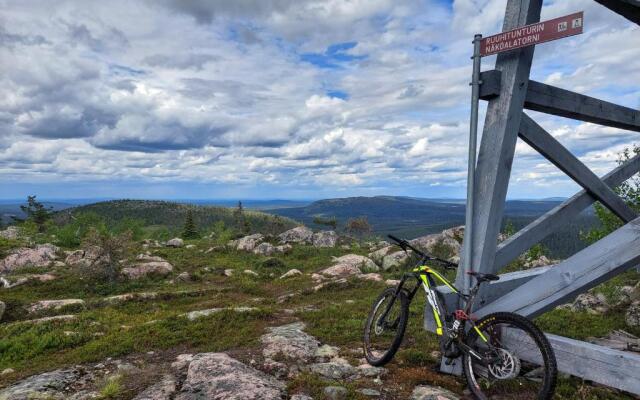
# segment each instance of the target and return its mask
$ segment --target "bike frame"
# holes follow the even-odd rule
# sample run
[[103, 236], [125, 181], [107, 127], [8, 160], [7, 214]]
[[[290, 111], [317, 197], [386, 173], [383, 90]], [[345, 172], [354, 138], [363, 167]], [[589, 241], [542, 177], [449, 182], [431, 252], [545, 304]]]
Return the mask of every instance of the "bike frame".
[[[379, 322], [386, 321], [386, 316], [391, 309], [399, 292], [403, 289], [405, 284], [408, 280], [413, 278], [417, 281], [416, 285], [409, 291], [409, 304], [421, 286], [423, 287], [428, 301], [431, 307], [436, 324], [436, 334], [445, 340], [450, 341], [455, 341], [457, 346], [464, 352], [470, 354], [484, 364], [488, 364], [494, 360], [485, 358], [466, 345], [463, 340], [467, 322], [471, 325], [471, 329], [475, 330], [480, 338], [486, 343], [489, 348], [493, 349], [494, 347], [480, 330], [471, 316], [471, 311], [475, 297], [479, 289], [479, 285], [475, 285], [472, 289], [469, 295], [463, 294], [450, 282], [438, 272], [432, 268], [423, 264], [424, 259], [420, 261], [419, 266], [415, 268], [409, 273], [405, 273], [396, 288], [393, 301], [390, 302], [384, 313], [379, 320]], [[455, 319], [450, 330], [446, 323], [446, 317], [449, 313], [445, 304], [441, 304], [435, 291], [436, 285], [435, 279], [441, 282], [455, 293], [459, 299], [464, 301], [465, 305], [464, 310], [457, 310], [454, 314]]]

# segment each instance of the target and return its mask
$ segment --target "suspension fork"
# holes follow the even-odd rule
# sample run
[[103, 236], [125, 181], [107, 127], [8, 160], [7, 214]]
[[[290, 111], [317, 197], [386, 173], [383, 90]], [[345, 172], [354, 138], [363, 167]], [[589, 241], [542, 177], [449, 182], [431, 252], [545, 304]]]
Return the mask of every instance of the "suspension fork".
[[[402, 289], [406, 281], [410, 278], [414, 278], [419, 279], [413, 274], [409, 273], [405, 273], [401, 279], [395, 290], [394, 295], [391, 301], [387, 306], [384, 312], [378, 320], [377, 323], [378, 326], [381, 326], [386, 319], [388, 314], [395, 303], [398, 295]], [[418, 289], [420, 285], [419, 286], [419, 282], [412, 290], [409, 297], [409, 302], [410, 304]]]

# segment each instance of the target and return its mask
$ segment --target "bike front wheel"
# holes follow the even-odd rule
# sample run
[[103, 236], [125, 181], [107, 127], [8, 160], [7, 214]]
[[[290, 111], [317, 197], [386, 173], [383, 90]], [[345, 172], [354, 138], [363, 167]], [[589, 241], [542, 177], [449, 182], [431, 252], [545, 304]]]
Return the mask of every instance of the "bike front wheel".
[[364, 351], [367, 361], [374, 366], [380, 366], [389, 362], [394, 356], [401, 344], [406, 327], [408, 316], [409, 301], [405, 291], [400, 291], [396, 296], [394, 288], [388, 288], [375, 301], [367, 319], [364, 331]]
[[465, 342], [475, 353], [482, 356], [484, 360], [479, 360], [472, 354], [466, 353], [464, 359], [464, 371], [469, 387], [476, 399], [483, 400], [495, 399], [544, 400], [551, 399], [554, 394], [557, 376], [557, 369], [555, 355], [544, 333], [529, 319], [513, 313], [493, 313], [476, 322], [477, 329], [470, 330]]

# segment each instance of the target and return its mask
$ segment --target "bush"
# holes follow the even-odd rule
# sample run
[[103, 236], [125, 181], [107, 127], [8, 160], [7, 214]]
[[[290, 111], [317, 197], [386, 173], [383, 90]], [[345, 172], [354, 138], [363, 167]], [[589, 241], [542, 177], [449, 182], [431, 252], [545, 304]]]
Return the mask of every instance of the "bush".
[[102, 234], [106, 234], [108, 231], [105, 221], [98, 214], [90, 212], [80, 213], [72, 217], [73, 218], [71, 222], [55, 230], [56, 243], [64, 247], [78, 247], [91, 229]]
[[285, 264], [279, 259], [277, 258], [268, 258], [259, 265], [263, 268], [272, 269], [278, 269], [285, 268]]
[[98, 248], [100, 252], [98, 259], [82, 271], [89, 279], [94, 280], [110, 282], [112, 283], [118, 280], [120, 271], [121, 262], [126, 260], [133, 254], [133, 245], [131, 231], [119, 234], [112, 234], [108, 232], [101, 232], [95, 229], [91, 229], [87, 234], [82, 244], [85, 249], [91, 247]]

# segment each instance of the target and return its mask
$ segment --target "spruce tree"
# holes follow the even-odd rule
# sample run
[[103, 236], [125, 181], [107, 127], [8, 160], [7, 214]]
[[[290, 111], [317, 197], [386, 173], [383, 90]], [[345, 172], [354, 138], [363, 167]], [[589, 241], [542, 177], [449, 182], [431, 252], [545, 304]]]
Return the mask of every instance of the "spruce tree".
[[195, 239], [199, 237], [199, 233], [197, 229], [196, 225], [194, 221], [192, 210], [188, 209], [182, 235], [183, 239]]

